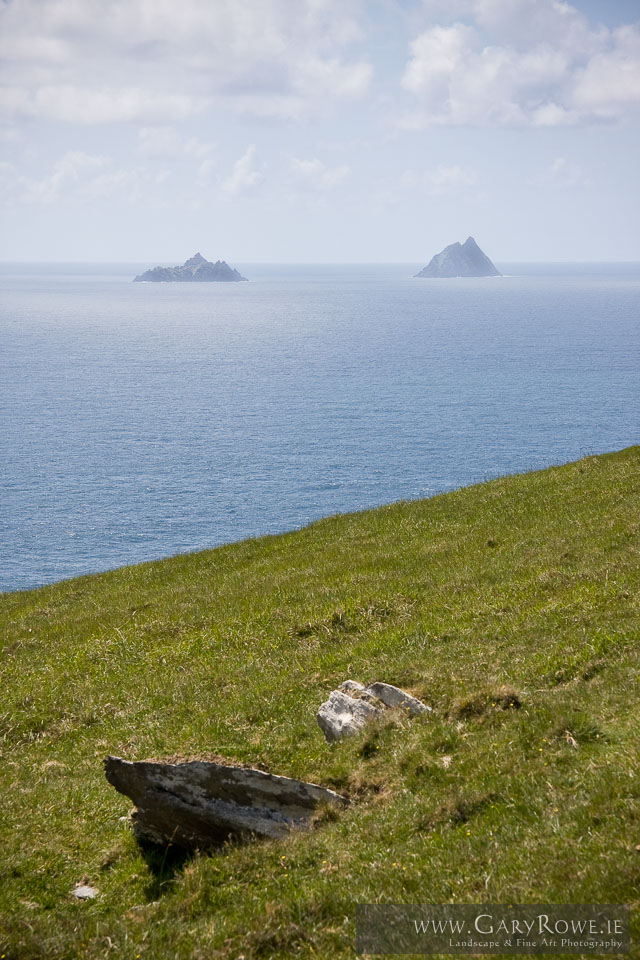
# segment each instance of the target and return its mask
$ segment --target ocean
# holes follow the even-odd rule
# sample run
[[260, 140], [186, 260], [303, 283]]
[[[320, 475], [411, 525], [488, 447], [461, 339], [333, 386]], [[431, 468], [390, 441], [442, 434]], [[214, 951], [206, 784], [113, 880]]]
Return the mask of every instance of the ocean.
[[133, 284], [131, 278], [150, 264], [5, 264], [0, 266], [0, 409], [2, 428], [0, 491], [0, 591], [25, 589], [82, 574], [297, 528], [321, 517], [434, 494], [501, 475], [536, 469], [637, 443], [640, 438], [640, 264], [497, 264], [506, 276], [494, 279], [418, 280], [411, 276], [425, 264], [325, 265], [233, 264], [252, 282], [232, 284]]

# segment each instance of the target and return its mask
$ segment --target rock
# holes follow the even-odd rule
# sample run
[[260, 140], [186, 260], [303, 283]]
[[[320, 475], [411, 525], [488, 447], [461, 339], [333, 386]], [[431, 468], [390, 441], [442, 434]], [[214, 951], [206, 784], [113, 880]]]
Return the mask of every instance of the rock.
[[365, 700], [360, 698], [356, 699], [350, 695], [339, 690], [331, 691], [327, 701], [320, 706], [317, 715], [317, 721], [329, 742], [339, 740], [348, 735], [356, 732], [380, 714], [380, 709]]
[[246, 280], [238, 271], [232, 268], [224, 261], [209, 262], [198, 252], [181, 266], [169, 267], [155, 267], [134, 278], [134, 282], [237, 282]]
[[501, 276], [490, 259], [483, 252], [479, 247], [473, 237], [469, 236], [463, 245], [457, 242], [446, 247], [440, 253], [435, 255], [427, 266], [415, 276], [419, 278], [489, 277]]
[[78, 886], [72, 891], [72, 895], [78, 899], [82, 900], [89, 899], [94, 899], [98, 895], [99, 891], [95, 888], [91, 886], [82, 884]]
[[350, 801], [335, 792], [317, 785], [252, 769], [205, 761], [169, 763], [151, 761], [131, 762], [110, 755], [105, 762], [106, 778], [117, 790], [130, 798], [136, 806], [132, 814], [134, 834], [140, 839], [162, 844], [171, 843], [189, 849], [202, 849], [218, 844], [231, 837], [247, 838], [257, 836], [276, 838], [284, 836], [292, 829], [309, 829], [314, 811], [325, 804], [343, 808]]
[[368, 692], [383, 702], [386, 707], [403, 709], [413, 716], [421, 714], [425, 712], [430, 712], [431, 708], [426, 705], [421, 701], [402, 690], [392, 685], [379, 682], [370, 685], [367, 689]]
[[317, 720], [328, 742], [334, 742], [359, 731], [369, 722], [383, 716], [388, 709], [400, 709], [413, 716], [427, 712], [431, 712], [431, 708], [401, 689], [389, 684], [378, 682], [366, 686], [352, 680], [342, 682], [340, 689], [332, 691], [328, 700], [321, 704], [317, 714]]

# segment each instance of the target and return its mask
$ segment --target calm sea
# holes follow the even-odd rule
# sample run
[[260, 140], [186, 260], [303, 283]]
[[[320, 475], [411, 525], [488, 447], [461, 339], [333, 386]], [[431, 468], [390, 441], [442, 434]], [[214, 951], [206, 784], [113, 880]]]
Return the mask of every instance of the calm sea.
[[301, 526], [322, 516], [435, 493], [504, 474], [533, 469], [637, 443], [640, 437], [640, 265], [498, 265], [508, 275], [500, 279], [429, 281], [410, 278], [422, 265], [237, 265], [250, 284], [133, 284], [130, 279], [148, 265], [3, 265], [0, 270], [0, 404], [2, 428], [0, 491], [0, 591], [22, 589], [77, 575]]

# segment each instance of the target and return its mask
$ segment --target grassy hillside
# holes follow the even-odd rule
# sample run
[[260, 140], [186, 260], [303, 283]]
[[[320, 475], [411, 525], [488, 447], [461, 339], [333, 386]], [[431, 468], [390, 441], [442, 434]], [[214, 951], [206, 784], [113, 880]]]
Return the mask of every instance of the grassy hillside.
[[[0, 875], [0, 953], [8, 958], [246, 958], [352, 958], [356, 902], [626, 902], [638, 905], [640, 869], [638, 714], [640, 447], [540, 472], [507, 478], [426, 500], [322, 520], [299, 532], [251, 541], [0, 597], [2, 649]], [[284, 842], [254, 842], [188, 858], [138, 847], [124, 820], [131, 804], [105, 782], [101, 761], [108, 752], [132, 759], [214, 753], [334, 787], [355, 799], [350, 809], [306, 836], [293, 835]], [[345, 678], [386, 681], [405, 687], [434, 707], [435, 715], [391, 722], [329, 748], [314, 719], [318, 704]], [[95, 901], [76, 902], [69, 892], [83, 880], [100, 889]], [[507, 709], [506, 688], [522, 705]]]

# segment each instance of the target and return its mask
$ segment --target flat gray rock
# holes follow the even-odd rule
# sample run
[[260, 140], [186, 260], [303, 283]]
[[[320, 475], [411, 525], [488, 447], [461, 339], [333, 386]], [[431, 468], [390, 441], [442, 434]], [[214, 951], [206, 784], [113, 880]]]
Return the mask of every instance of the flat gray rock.
[[291, 829], [309, 829], [313, 813], [322, 805], [347, 806], [348, 800], [335, 792], [317, 785], [248, 768], [229, 766], [221, 763], [197, 760], [175, 763], [149, 761], [131, 762], [110, 755], [105, 762], [106, 779], [120, 792], [129, 797], [136, 804], [132, 816], [134, 833], [138, 839], [163, 844], [171, 843], [190, 849], [202, 849], [219, 844], [230, 837], [248, 838], [254, 836], [277, 838], [286, 835]]
[[366, 687], [362, 684], [352, 680], [342, 682], [340, 689], [331, 692], [327, 701], [320, 705], [317, 715], [317, 720], [328, 742], [335, 742], [360, 731], [368, 722], [380, 718], [388, 709], [400, 709], [412, 716], [431, 712], [431, 708], [418, 699], [395, 686], [380, 682], [373, 683]]

